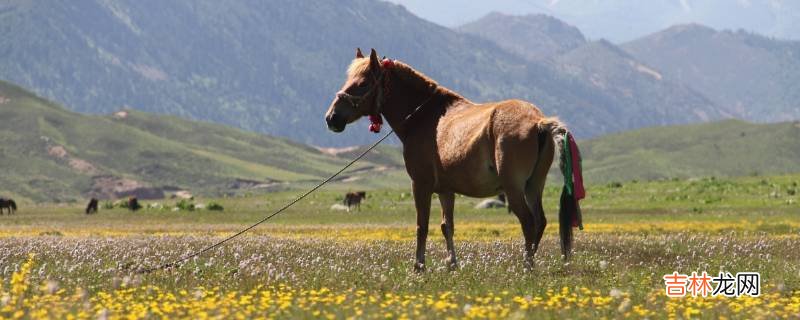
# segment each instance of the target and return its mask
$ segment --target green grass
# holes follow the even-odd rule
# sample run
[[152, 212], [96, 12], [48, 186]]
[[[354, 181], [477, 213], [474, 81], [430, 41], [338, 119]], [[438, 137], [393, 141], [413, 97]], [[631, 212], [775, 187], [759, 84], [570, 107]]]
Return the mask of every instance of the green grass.
[[[165, 263], [208, 245], [260, 219], [296, 196], [293, 192], [211, 199], [199, 198], [194, 203], [220, 203], [225, 211], [142, 210], [134, 213], [122, 209], [102, 210], [97, 215], [84, 215], [80, 206], [22, 206], [16, 216], [0, 216], [0, 251], [7, 270], [0, 269], [3, 287], [9, 290], [9, 277], [31, 254], [35, 254], [29, 283], [44, 287], [27, 291], [29, 302], [57, 315], [78, 310], [71, 297], [78, 290], [85, 290], [89, 313], [105, 312], [117, 316], [145, 311], [152, 316], [165, 309], [169, 293], [179, 298], [173, 307], [192, 315], [202, 311], [222, 317], [247, 310], [245, 302], [233, 303], [249, 295], [271, 295], [266, 306], [253, 305], [258, 312], [288, 317], [314, 317], [315, 310], [345, 317], [364, 312], [370, 318], [389, 313], [414, 317], [466, 316], [472, 307], [496, 308], [498, 318], [503, 313], [540, 318], [642, 317], [636, 310], [651, 310], [650, 318], [664, 318], [669, 313], [681, 317], [715, 318], [721, 316], [737, 318], [772, 317], [790, 314], [793, 307], [800, 307], [791, 297], [800, 295], [800, 253], [796, 250], [800, 236], [800, 195], [792, 192], [800, 180], [798, 175], [784, 176], [642, 182], [589, 186], [587, 199], [583, 202], [585, 231], [577, 231], [575, 257], [568, 265], [562, 262], [558, 245], [556, 212], [557, 188], [549, 187], [544, 198], [549, 224], [533, 270], [525, 271], [522, 264], [522, 237], [517, 220], [503, 209], [479, 210], [471, 208], [479, 199], [457, 198], [455, 240], [461, 264], [457, 271], [447, 271], [443, 240], [438, 230], [438, 204], [434, 201], [428, 248], [428, 270], [422, 274], [412, 272], [415, 214], [408, 190], [370, 190], [360, 212], [331, 211], [330, 206], [341, 201], [342, 191], [324, 189], [247, 234], [176, 269], [144, 275], [131, 274], [131, 270]], [[734, 306], [742, 299], [669, 299], [663, 296], [663, 275], [675, 271], [683, 272], [760, 271], [764, 297], [750, 301], [745, 308]], [[309, 292], [325, 288], [344, 299], [342, 304], [309, 303]], [[524, 309], [511, 298], [539, 297], [550, 302]], [[63, 290], [58, 300], [45, 300], [47, 283], [54, 283]], [[411, 307], [386, 306], [388, 293], [403, 297]], [[195, 306], [191, 292], [220, 297]], [[424, 297], [454, 304], [454, 308], [439, 309]], [[277, 300], [290, 294], [288, 309], [279, 309]], [[166, 200], [162, 204], [173, 207], [176, 201]]]
[[584, 159], [585, 176], [589, 183], [605, 183], [614, 181], [649, 180], [695, 177], [722, 176], [771, 175], [800, 172], [800, 123], [754, 124], [736, 120], [730, 120], [714, 123], [649, 128], [614, 134], [579, 142]]

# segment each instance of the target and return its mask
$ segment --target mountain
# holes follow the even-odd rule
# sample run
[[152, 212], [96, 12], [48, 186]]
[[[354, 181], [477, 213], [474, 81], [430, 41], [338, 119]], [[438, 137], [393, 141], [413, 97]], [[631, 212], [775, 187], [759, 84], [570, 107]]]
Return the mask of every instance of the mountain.
[[498, 11], [506, 14], [521, 15], [536, 13], [550, 15], [576, 26], [582, 30], [592, 39], [604, 38], [616, 42], [630, 41], [676, 24], [697, 23], [711, 26], [717, 29], [745, 30], [773, 37], [800, 40], [800, 2], [789, 0], [734, 1], [730, 0], [652, 0], [648, 1], [632, 0], [504, 0], [482, 1], [440, 0], [436, 1], [420, 0], [390, 0], [393, 2], [404, 5], [412, 12], [423, 18], [446, 26], [453, 27], [475, 20], [493, 11]]
[[635, 127], [635, 123], [645, 122], [660, 125], [694, 123], [729, 118], [731, 114], [712, 101], [703, 94], [687, 85], [665, 78], [660, 70], [644, 63], [608, 41], [601, 40], [588, 43], [556, 58], [557, 63], [562, 70], [577, 77], [587, 79], [594, 85], [619, 101], [620, 114], [635, 114], [636, 118], [622, 116], [617, 119], [626, 127]]
[[[35, 202], [61, 202], [84, 201], [85, 197], [116, 198], [132, 195], [143, 197], [160, 197], [178, 190], [188, 190], [196, 194], [210, 196], [310, 186], [335, 171], [362, 151], [364, 147], [319, 150], [281, 138], [265, 136], [215, 124], [184, 120], [174, 117], [123, 109], [111, 115], [85, 115], [68, 111], [17, 86], [0, 80], [0, 140], [0, 165], [5, 169], [0, 178], [0, 195]], [[609, 135], [579, 142], [582, 149], [586, 181], [590, 184], [636, 179], [640, 180], [717, 175], [722, 176], [800, 172], [800, 123], [752, 124], [736, 120], [705, 124], [650, 128]], [[408, 183], [399, 149], [385, 146], [376, 149], [327, 187], [348, 190], [355, 188], [405, 188]]]
[[[179, 190], [188, 190], [199, 195], [217, 195], [253, 191], [291, 188], [316, 183], [341, 167], [352, 158], [333, 156], [316, 149], [281, 138], [265, 136], [215, 124], [183, 120], [176, 117], [126, 110], [103, 116], [74, 113], [7, 82], [0, 81], [0, 141], [0, 165], [5, 169], [0, 178], [0, 195], [40, 202], [82, 201], [87, 197], [116, 198], [134, 195], [146, 198], [162, 197], [167, 193]], [[364, 161], [360, 162], [342, 176], [336, 184], [339, 188], [396, 186], [404, 183], [399, 150], [391, 147], [381, 147]]]
[[737, 120], [729, 120], [711, 123], [649, 128], [609, 135], [594, 139], [579, 142], [583, 158], [584, 176], [589, 184], [637, 179], [642, 180], [716, 176], [770, 175], [800, 172], [800, 122], [789, 122], [770, 124], [755, 124]]
[[501, 48], [530, 60], [545, 60], [565, 53], [585, 44], [586, 40], [583, 34], [577, 28], [550, 16], [541, 14], [521, 16], [493, 12], [477, 20], [455, 28], [458, 30], [469, 34], [473, 34], [497, 43]]
[[379, 53], [405, 61], [450, 88], [477, 102], [514, 98], [524, 99], [536, 103], [547, 113], [565, 119], [579, 136], [584, 137], [652, 125], [705, 120], [668, 114], [654, 123], [645, 105], [631, 106], [632, 99], [621, 99], [585, 79], [563, 71], [549, 63], [528, 60], [502, 49], [493, 42], [443, 27], [416, 17], [400, 6], [380, 1], [358, 0], [259, 1], [253, 0], [214, 1], [210, 0], [96, 0], [74, 1], [14, 0], [0, 2], [0, 78], [22, 85], [45, 97], [84, 113], [107, 114], [123, 108], [168, 114], [229, 125], [252, 131], [287, 137], [303, 143], [324, 146], [349, 146], [369, 143], [375, 138], [364, 130], [349, 130], [342, 134], [331, 134], [323, 123], [323, 114], [343, 81], [345, 68], [353, 57], [355, 47], [376, 47]]
[[554, 65], [559, 72], [585, 81], [596, 90], [601, 92], [615, 103], [615, 112], [620, 115], [613, 121], [625, 128], [637, 128], [641, 122], [652, 125], [665, 125], [706, 121], [728, 117], [728, 113], [703, 95], [681, 83], [664, 78], [660, 71], [644, 63], [615, 45], [605, 40], [593, 41], [586, 41], [582, 33], [576, 28], [550, 16], [541, 15], [512, 16], [499, 13], [492, 13], [483, 18], [459, 28], [460, 30], [497, 43], [501, 47], [524, 57], [530, 61], [539, 61]]
[[622, 48], [664, 74], [665, 78], [682, 83], [704, 94], [735, 116], [756, 121], [784, 121], [800, 118], [800, 41], [791, 41], [779, 40], [745, 32], [718, 31], [701, 25], [692, 24], [676, 26], [625, 44]]

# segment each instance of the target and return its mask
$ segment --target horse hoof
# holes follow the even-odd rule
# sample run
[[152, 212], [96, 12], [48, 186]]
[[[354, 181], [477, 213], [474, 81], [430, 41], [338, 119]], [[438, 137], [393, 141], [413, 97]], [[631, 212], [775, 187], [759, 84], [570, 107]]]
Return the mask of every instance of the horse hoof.
[[533, 259], [525, 259], [523, 262], [523, 266], [525, 271], [533, 271], [535, 265]]
[[460, 268], [458, 262], [456, 261], [452, 261], [448, 263], [448, 267], [450, 271], [455, 271], [459, 269]]
[[418, 273], [421, 273], [425, 271], [425, 265], [422, 263], [417, 262], [417, 263], [414, 264], [414, 271]]

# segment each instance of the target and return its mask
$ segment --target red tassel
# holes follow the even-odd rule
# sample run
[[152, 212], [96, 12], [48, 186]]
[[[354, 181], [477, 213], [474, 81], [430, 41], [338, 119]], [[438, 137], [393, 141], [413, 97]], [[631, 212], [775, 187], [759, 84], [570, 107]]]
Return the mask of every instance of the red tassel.
[[369, 130], [374, 133], [379, 133], [381, 129], [381, 125], [383, 124], [382, 117], [379, 115], [369, 115], [369, 119], [371, 123], [369, 126]]
[[576, 143], [572, 135], [570, 133], [568, 136], [568, 141], [570, 150], [573, 178], [573, 184], [575, 197], [576, 201], [580, 200], [585, 198], [585, 190], [583, 181], [581, 163], [581, 159], [580, 152]]

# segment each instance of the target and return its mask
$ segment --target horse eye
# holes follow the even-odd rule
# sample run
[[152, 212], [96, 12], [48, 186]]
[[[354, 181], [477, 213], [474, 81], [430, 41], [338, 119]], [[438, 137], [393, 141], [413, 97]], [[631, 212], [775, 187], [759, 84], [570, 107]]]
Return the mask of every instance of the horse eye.
[[367, 82], [365, 81], [357, 85], [358, 88], [363, 88], [367, 86]]

